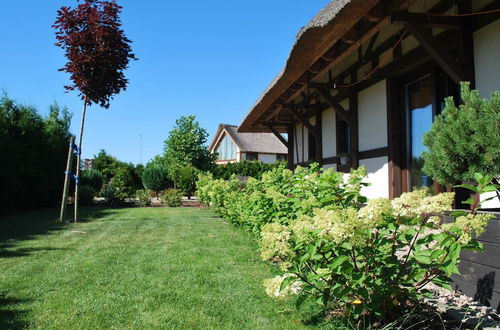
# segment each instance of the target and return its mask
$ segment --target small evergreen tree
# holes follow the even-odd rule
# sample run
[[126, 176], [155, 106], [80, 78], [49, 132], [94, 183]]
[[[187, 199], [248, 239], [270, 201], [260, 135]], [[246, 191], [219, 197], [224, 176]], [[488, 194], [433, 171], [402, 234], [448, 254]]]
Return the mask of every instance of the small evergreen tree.
[[155, 192], [157, 196], [159, 192], [165, 189], [170, 185], [170, 181], [168, 178], [166, 169], [159, 167], [152, 166], [145, 169], [142, 174], [142, 181], [145, 188], [151, 190]]
[[457, 107], [451, 97], [445, 100], [445, 107], [441, 115], [437, 116], [430, 131], [424, 135], [424, 143], [429, 149], [423, 154], [424, 162], [423, 171], [431, 176], [441, 184], [454, 185], [466, 180], [473, 180], [474, 173], [480, 173], [497, 177], [500, 173], [500, 92], [492, 93], [491, 99], [481, 99], [477, 90], [470, 90], [470, 83], [461, 83], [461, 96], [463, 103]]
[[95, 192], [99, 192], [101, 190], [103, 183], [103, 176], [101, 172], [97, 170], [93, 169], [87, 169], [82, 172], [80, 181], [82, 186], [85, 185], [92, 188]]

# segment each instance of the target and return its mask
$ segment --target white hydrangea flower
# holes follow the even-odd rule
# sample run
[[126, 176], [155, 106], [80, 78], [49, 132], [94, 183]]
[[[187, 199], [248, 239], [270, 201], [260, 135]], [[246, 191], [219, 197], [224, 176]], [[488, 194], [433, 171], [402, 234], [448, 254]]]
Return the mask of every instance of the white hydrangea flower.
[[296, 295], [302, 291], [302, 282], [299, 280], [293, 281], [284, 288], [280, 290], [281, 285], [284, 280], [289, 277], [298, 277], [294, 274], [288, 273], [281, 276], [277, 276], [273, 278], [264, 280], [263, 285], [264, 283], [265, 290], [267, 295], [275, 299], [283, 299], [291, 295]]

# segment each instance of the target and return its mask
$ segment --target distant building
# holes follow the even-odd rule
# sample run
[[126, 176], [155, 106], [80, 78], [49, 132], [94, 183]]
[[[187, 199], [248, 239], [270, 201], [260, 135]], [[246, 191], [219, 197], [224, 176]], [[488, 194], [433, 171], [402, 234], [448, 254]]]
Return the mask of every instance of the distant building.
[[237, 133], [238, 127], [234, 125], [220, 124], [218, 129], [209, 147], [210, 153], [218, 153], [217, 163], [220, 164], [230, 163], [245, 160], [253, 161], [258, 160], [264, 163], [273, 163], [278, 160], [286, 160], [287, 148], [285, 144], [286, 139], [279, 134], [279, 137], [271, 133]]
[[84, 159], [83, 162], [83, 167], [85, 170], [89, 169], [93, 169], [94, 165], [94, 159]]

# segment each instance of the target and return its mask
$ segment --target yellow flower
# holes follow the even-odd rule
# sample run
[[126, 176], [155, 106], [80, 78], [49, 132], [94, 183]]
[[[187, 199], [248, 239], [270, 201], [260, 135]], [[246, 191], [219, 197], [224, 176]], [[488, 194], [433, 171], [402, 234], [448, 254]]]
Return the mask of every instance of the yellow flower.
[[358, 299], [356, 299], [352, 301], [352, 304], [357, 305], [362, 304], [362, 301]]

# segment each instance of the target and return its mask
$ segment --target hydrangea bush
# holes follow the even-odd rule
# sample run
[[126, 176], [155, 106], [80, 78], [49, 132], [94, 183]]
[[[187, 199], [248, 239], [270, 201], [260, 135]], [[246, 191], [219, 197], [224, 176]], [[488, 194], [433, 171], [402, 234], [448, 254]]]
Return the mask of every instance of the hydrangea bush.
[[424, 295], [430, 294], [424, 287], [429, 282], [450, 289], [450, 275], [459, 273], [458, 266], [460, 250], [482, 250], [482, 245], [472, 238], [482, 233], [491, 215], [477, 213], [480, 193], [492, 189], [487, 178], [478, 175], [479, 184], [468, 188], [474, 189], [477, 197], [470, 200], [472, 207], [470, 212], [453, 212], [451, 217], [445, 217], [445, 212], [451, 211], [454, 193], [444, 193], [434, 196], [427, 196], [424, 190], [405, 193], [392, 201], [382, 198], [367, 201], [360, 193], [366, 173], [363, 168], [352, 171], [350, 176], [344, 177], [341, 173], [312, 166], [308, 169], [297, 168], [294, 172], [281, 168], [264, 174], [261, 180], [251, 179], [244, 185], [234, 178], [228, 181], [212, 180], [210, 176], [202, 176], [198, 182], [198, 195], [201, 200], [217, 208], [225, 218], [258, 234], [262, 258], [275, 264], [283, 271], [282, 275], [264, 281], [267, 294], [277, 300], [296, 295], [298, 308], [305, 303], [323, 312], [333, 311], [338, 315], [354, 318], [371, 317], [390, 319], [400, 315]]

